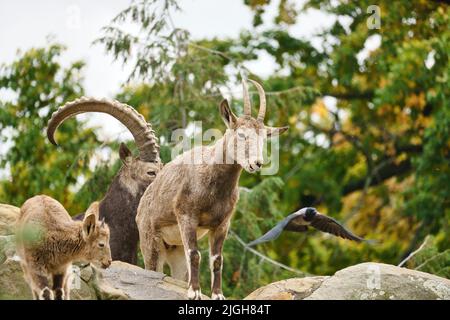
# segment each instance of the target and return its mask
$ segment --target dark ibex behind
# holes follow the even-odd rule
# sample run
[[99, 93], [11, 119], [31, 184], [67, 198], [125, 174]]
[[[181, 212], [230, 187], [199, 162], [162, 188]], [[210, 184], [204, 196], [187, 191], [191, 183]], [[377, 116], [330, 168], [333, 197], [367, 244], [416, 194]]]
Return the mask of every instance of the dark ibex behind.
[[52, 144], [56, 144], [54, 135], [59, 125], [67, 119], [81, 113], [92, 112], [99, 112], [109, 114], [126, 126], [133, 136], [139, 152], [138, 157], [133, 157], [131, 152], [122, 142], [119, 152], [120, 158], [123, 164], [111, 183], [105, 196], [100, 202], [100, 219], [104, 218], [110, 228], [111, 237], [110, 243], [113, 260], [119, 260], [133, 264], [137, 263], [137, 246], [139, 238], [138, 231], [135, 220], [138, 205], [141, 197], [147, 187], [151, 184], [162, 165], [159, 156], [159, 146], [154, 132], [150, 124], [146, 122], [143, 116], [130, 106], [116, 101], [101, 100], [83, 97], [65, 105], [54, 112], [48, 124], [47, 135]]

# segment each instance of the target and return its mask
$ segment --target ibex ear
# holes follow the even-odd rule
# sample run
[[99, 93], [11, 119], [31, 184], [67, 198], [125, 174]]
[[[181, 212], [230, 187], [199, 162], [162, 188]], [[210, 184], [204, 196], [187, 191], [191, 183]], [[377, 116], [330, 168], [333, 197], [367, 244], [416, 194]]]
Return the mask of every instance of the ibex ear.
[[83, 236], [86, 238], [90, 237], [94, 232], [96, 227], [96, 224], [99, 218], [99, 202], [93, 202], [86, 211], [84, 220], [83, 221]]
[[220, 108], [219, 106], [221, 116], [227, 127], [231, 129], [232, 128], [233, 128], [236, 123], [237, 119], [236, 115], [232, 112], [227, 100], [225, 98], [220, 104]]
[[105, 218], [103, 217], [101, 221], [100, 228], [104, 228], [105, 226]]
[[126, 144], [122, 142], [120, 145], [119, 150], [119, 154], [120, 158], [124, 165], [127, 165], [131, 162], [132, 158], [132, 154], [131, 152], [126, 145]]
[[282, 127], [272, 127], [266, 126], [265, 128], [267, 131], [267, 137], [272, 137], [277, 136], [283, 133], [288, 130], [289, 127], [288, 126]]
[[99, 202], [97, 201], [91, 204], [86, 211], [85, 216], [86, 218], [89, 215], [94, 215], [97, 221], [99, 218]]
[[94, 234], [96, 226], [97, 219], [95, 215], [93, 214], [88, 214], [90, 215], [86, 215], [83, 221], [83, 236], [86, 240], [88, 238]]

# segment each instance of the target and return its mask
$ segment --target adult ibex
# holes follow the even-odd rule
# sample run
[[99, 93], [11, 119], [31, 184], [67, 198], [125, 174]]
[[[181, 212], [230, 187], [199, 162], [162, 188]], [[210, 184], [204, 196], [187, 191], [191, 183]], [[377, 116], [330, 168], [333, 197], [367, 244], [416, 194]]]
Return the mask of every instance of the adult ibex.
[[[266, 102], [264, 90], [257, 82], [250, 80], [257, 88], [260, 99], [260, 107], [258, 117], [252, 119], [249, 94], [246, 82], [243, 80], [244, 100], [244, 115], [240, 117], [234, 116], [226, 99], [220, 103], [220, 113], [228, 129], [223, 137], [211, 146], [200, 146], [182, 154], [166, 165], [145, 192], [140, 202], [136, 219], [139, 231], [141, 248], [146, 269], [162, 271], [164, 263], [168, 263], [174, 277], [183, 279], [187, 276], [189, 284], [188, 297], [192, 299], [201, 299], [201, 292], [199, 282], [199, 268], [201, 256], [196, 241], [209, 232], [210, 246], [210, 267], [212, 275], [212, 299], [224, 299], [221, 282], [223, 261], [222, 254], [223, 245], [238, 197], [238, 182], [243, 167], [249, 174], [259, 171], [263, 163], [263, 144], [266, 137], [278, 135], [285, 131], [287, 127], [280, 128], [266, 127], [263, 122], [266, 110]], [[193, 164], [192, 158], [202, 159], [201, 164]]]
[[111, 115], [125, 125], [132, 134], [140, 154], [134, 158], [124, 143], [120, 145], [119, 154], [123, 164], [113, 180], [105, 196], [100, 203], [100, 218], [104, 218], [110, 228], [111, 236], [110, 243], [113, 259], [135, 264], [137, 259], [137, 245], [139, 237], [135, 219], [137, 208], [141, 197], [147, 187], [151, 184], [162, 165], [159, 156], [159, 148], [155, 134], [150, 124], [146, 122], [143, 116], [130, 106], [114, 101], [92, 99], [83, 97], [65, 105], [53, 113], [48, 125], [47, 134], [50, 141], [56, 145], [54, 134], [60, 124], [66, 119], [81, 113], [90, 112], [99, 112]]

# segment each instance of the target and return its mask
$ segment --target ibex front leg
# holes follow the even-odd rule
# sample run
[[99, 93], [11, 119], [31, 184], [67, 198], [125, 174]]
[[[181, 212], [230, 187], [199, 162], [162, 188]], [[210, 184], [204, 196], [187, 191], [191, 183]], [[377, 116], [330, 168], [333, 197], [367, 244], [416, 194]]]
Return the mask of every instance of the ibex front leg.
[[201, 257], [200, 251], [198, 250], [197, 239], [197, 234], [196, 230], [198, 225], [196, 220], [192, 217], [187, 215], [180, 215], [178, 218], [178, 222], [180, 230], [182, 240], [185, 251], [186, 258], [188, 267], [189, 282], [188, 297], [191, 300], [201, 300], [201, 291], [199, 281], [199, 272]]
[[70, 265], [62, 267], [60, 271], [53, 274], [52, 279], [53, 277], [53, 283], [54, 299], [57, 300], [70, 300], [70, 282], [70, 276], [72, 272], [72, 269]]
[[225, 226], [220, 226], [215, 230], [211, 232], [209, 240], [210, 244], [210, 259], [211, 281], [211, 298], [214, 300], [226, 300], [222, 292], [222, 280], [223, 258], [222, 253], [224, 240], [225, 240], [228, 230], [228, 222]]
[[152, 224], [150, 224], [149, 230], [144, 231], [140, 235], [140, 245], [144, 260], [145, 269], [159, 272], [163, 272], [163, 261], [160, 256], [162, 244], [162, 240], [160, 234], [160, 229]]
[[38, 269], [39, 270], [33, 269], [35, 270], [30, 270], [29, 274], [28, 274], [31, 281], [31, 287], [33, 288], [34, 292], [34, 296], [39, 300], [54, 300], [54, 295], [52, 290], [50, 290], [47, 275], [46, 273]]

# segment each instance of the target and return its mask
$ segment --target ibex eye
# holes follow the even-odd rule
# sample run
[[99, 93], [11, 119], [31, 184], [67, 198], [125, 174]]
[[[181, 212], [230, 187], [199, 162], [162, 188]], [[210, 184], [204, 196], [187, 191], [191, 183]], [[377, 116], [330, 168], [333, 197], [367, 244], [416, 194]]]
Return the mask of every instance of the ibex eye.
[[105, 247], [105, 244], [104, 243], [100, 243], [97, 245], [101, 248]]
[[148, 171], [147, 174], [150, 176], [156, 176], [156, 173], [152, 171]]

